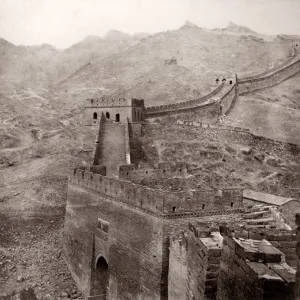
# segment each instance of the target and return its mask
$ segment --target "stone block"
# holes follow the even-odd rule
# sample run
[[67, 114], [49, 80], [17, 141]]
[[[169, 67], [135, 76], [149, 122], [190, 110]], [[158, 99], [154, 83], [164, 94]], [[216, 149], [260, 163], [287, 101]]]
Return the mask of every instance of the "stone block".
[[290, 284], [294, 284], [295, 283], [296, 275], [296, 270], [291, 267], [285, 263], [277, 264], [271, 263], [266, 264], [276, 273], [288, 283]]
[[284, 248], [286, 248], [295, 249], [297, 242], [295, 241], [280, 241], [279, 243], [279, 247]]
[[265, 264], [261, 263], [253, 262], [247, 262], [247, 264], [252, 271], [252, 276], [256, 277], [259, 279], [276, 281], [276, 282], [280, 283], [284, 282], [282, 278], [272, 270], [268, 268]]

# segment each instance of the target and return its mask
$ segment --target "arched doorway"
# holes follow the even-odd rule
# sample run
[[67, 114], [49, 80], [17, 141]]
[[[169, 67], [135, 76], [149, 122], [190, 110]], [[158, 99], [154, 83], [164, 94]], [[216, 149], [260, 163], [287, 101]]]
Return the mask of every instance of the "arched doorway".
[[106, 118], [109, 119], [110, 119], [110, 113], [108, 112], [106, 112]]
[[92, 290], [91, 292], [93, 296], [106, 296], [109, 282], [109, 272], [108, 265], [104, 257], [100, 256], [97, 260], [96, 262], [95, 269], [93, 273], [92, 286]]
[[231, 79], [230, 81], [230, 85], [233, 83]]
[[97, 118], [97, 113], [95, 111], [93, 114], [93, 119], [96, 120]]
[[121, 114], [117, 113], [115, 119], [116, 122], [120, 122], [120, 115]]

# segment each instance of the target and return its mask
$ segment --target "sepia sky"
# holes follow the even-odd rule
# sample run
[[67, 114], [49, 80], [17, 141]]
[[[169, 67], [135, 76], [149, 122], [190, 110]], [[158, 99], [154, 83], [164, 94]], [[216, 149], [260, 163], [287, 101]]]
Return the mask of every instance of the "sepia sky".
[[178, 29], [187, 19], [199, 26], [208, 28], [225, 27], [229, 21], [246, 26], [261, 33], [272, 34], [300, 34], [300, 0], [0, 0], [0, 37], [5, 39], [17, 45], [24, 44], [29, 45], [47, 43], [54, 45], [59, 48], [67, 47], [89, 35], [103, 36], [109, 29], [117, 29], [128, 33], [141, 32], [153, 33], [165, 30]]

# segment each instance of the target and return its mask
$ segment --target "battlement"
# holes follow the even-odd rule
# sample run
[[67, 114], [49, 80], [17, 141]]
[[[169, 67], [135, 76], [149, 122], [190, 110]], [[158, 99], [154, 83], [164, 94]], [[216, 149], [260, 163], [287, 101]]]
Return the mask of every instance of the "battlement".
[[144, 107], [144, 99], [142, 99], [132, 98], [131, 101], [131, 106], [136, 107]]
[[182, 177], [186, 175], [188, 171], [187, 164], [182, 162], [175, 162], [173, 163], [159, 163], [153, 166], [155, 168], [149, 168], [149, 166], [144, 164], [136, 165], [131, 164], [129, 165], [123, 165], [119, 167], [119, 178], [132, 181], [150, 178], [166, 178], [172, 176], [178, 176]]
[[145, 186], [135, 184], [129, 181], [122, 180], [111, 178], [92, 172], [88, 169], [84, 170], [82, 169], [75, 169], [73, 174], [69, 179], [70, 184], [76, 185], [115, 199], [115, 200], [146, 211], [156, 214], [170, 214], [174, 217], [184, 217], [185, 214], [198, 213], [204, 214], [212, 211], [228, 213], [234, 213], [241, 210], [243, 205], [242, 193], [242, 189], [206, 190], [198, 190], [178, 192], [173, 192], [149, 188]]
[[268, 69], [260, 73], [252, 75], [253, 76], [248, 76], [239, 78], [239, 82], [256, 79], [259, 79], [265, 76], [275, 72], [289, 65], [295, 60], [295, 56], [293, 56], [287, 59], [283, 62], [282, 63], [277, 65], [270, 69]]
[[144, 105], [144, 99], [140, 99], [132, 98], [133, 99], [119, 98], [120, 99], [102, 97], [98, 98], [86, 99], [86, 108], [108, 107], [116, 107], [114, 106], [122, 107], [126, 106], [139, 107], [143, 107]]
[[156, 114], [171, 111], [178, 111], [182, 110], [189, 109], [192, 107], [199, 106], [204, 106], [209, 104], [209, 102], [210, 98], [217, 94], [224, 86], [224, 82], [208, 94], [200, 98], [193, 100], [186, 101], [178, 103], [158, 106], [149, 107], [145, 107], [146, 117], [152, 117], [152, 114]]

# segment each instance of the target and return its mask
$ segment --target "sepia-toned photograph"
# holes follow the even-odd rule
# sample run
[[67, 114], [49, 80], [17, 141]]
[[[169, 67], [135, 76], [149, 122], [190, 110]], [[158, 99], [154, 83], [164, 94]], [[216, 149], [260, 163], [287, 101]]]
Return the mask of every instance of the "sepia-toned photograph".
[[0, 300], [300, 300], [300, 0], [0, 0]]

